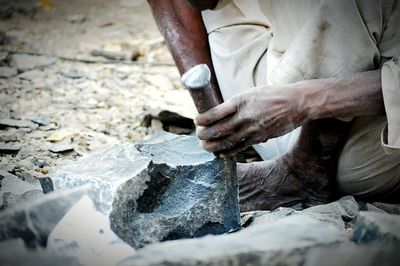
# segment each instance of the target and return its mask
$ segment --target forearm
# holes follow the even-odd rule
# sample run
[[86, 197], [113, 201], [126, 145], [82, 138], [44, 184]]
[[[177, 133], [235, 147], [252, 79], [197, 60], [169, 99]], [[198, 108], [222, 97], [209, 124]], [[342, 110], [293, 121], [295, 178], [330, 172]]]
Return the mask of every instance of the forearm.
[[382, 94], [380, 70], [358, 73], [349, 78], [341, 79], [336, 78], [305, 81], [294, 84], [299, 91], [298, 95], [302, 95], [299, 99], [300, 104], [305, 112], [306, 120], [313, 120], [322, 118], [339, 117], [352, 117], [372, 115], [380, 115], [385, 113]]
[[164, 37], [180, 73], [182, 74], [197, 64], [207, 64], [212, 72], [212, 79], [211, 81], [214, 94], [218, 101], [222, 103], [222, 99], [212, 64], [208, 40], [208, 36], [200, 12], [195, 10], [188, 4], [186, 0], [148, 0], [150, 5], [156, 22], [161, 32]]

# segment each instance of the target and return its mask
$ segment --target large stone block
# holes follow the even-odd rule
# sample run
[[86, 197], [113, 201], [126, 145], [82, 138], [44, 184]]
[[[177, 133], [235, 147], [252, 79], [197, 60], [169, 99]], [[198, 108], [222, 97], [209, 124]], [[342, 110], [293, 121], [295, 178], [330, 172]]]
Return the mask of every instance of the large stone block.
[[55, 189], [62, 189], [84, 184], [91, 184], [98, 195], [95, 199], [102, 212], [109, 215], [112, 227], [116, 234], [135, 248], [142, 247], [147, 244], [159, 241], [196, 237], [208, 234], [220, 234], [240, 229], [240, 220], [238, 198], [238, 186], [236, 176], [236, 166], [234, 161], [219, 158], [201, 149], [196, 138], [164, 133], [147, 141], [135, 144], [127, 143], [90, 155], [75, 163], [60, 170], [53, 178]]

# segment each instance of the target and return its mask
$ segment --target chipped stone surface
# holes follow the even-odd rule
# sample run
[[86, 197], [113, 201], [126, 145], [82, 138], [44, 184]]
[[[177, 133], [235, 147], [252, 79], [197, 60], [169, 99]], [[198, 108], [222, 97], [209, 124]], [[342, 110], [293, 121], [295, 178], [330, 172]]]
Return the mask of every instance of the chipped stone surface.
[[69, 255], [77, 258], [81, 265], [116, 265], [121, 260], [134, 254], [135, 250], [130, 246], [124, 242], [111, 230], [108, 217], [97, 210], [93, 202], [89, 197], [85, 195], [74, 205], [57, 225], [49, 236], [48, 243], [48, 248], [57, 254], [62, 255]]
[[236, 177], [236, 167], [234, 162], [221, 159], [201, 149], [196, 138], [165, 133], [147, 141], [136, 144], [128, 143], [91, 155], [70, 166], [61, 169], [53, 178], [56, 189], [75, 186], [79, 184], [89, 183], [93, 185], [100, 195], [97, 199], [103, 212], [109, 214], [113, 230], [123, 239], [136, 248], [142, 247], [147, 244], [159, 241], [202, 236], [208, 234], [218, 234], [240, 229], [240, 223], [238, 197], [238, 187]]
[[34, 202], [28, 202], [24, 205], [15, 206], [14, 208], [10, 208], [0, 212], [0, 241], [15, 238], [22, 238], [25, 242], [25, 244], [31, 247], [40, 246], [44, 246], [51, 231], [71, 207], [84, 195], [90, 193], [89, 187], [81, 187], [71, 190], [50, 194]]
[[396, 242], [400, 247], [400, 216], [391, 214], [376, 212], [363, 212], [365, 211], [359, 213], [357, 217], [356, 223], [354, 227], [354, 231], [353, 238], [356, 242], [367, 243], [373, 241], [383, 241]]

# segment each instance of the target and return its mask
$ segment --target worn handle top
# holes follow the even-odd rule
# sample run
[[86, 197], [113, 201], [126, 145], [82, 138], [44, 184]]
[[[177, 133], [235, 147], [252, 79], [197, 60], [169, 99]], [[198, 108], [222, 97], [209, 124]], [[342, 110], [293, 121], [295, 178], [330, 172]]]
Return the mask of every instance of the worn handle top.
[[195, 66], [183, 74], [181, 81], [184, 86], [188, 89], [191, 95], [195, 105], [199, 113], [203, 113], [213, 107], [217, 106], [218, 102], [213, 93], [210, 82], [211, 78], [211, 72], [209, 68], [206, 64], [200, 64]]

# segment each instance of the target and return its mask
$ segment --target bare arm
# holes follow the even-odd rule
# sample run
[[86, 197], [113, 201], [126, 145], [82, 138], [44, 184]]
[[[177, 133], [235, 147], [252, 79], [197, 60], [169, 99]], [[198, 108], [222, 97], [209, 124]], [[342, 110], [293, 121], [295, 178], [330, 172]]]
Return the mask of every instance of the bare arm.
[[[190, 6], [186, 0], [149, 0], [153, 15], [161, 32], [164, 37], [180, 73], [182, 74], [197, 64], [207, 64], [212, 72], [212, 89], [217, 100], [222, 103], [222, 98], [219, 89], [215, 74], [213, 70], [208, 40], [208, 36], [202, 18], [201, 13]], [[198, 2], [197, 0], [191, 2]]]
[[355, 74], [348, 78], [341, 79], [337, 78], [306, 81], [298, 83], [299, 88], [304, 90], [302, 101], [308, 120], [313, 120], [321, 118], [338, 117], [348, 116], [352, 117], [372, 115], [380, 115], [385, 113], [383, 99], [381, 81], [381, 70], [374, 70]]
[[198, 115], [195, 122], [198, 126], [198, 136], [207, 150], [215, 152], [220, 151], [227, 155], [235, 153], [251, 145], [265, 141], [270, 138], [280, 136], [310, 121], [322, 118], [341, 117], [352, 117], [385, 114], [381, 84], [381, 77], [380, 70], [356, 73], [348, 78], [335, 78], [315, 80], [308, 80], [286, 85], [254, 88], [238, 95], [203, 114]]

